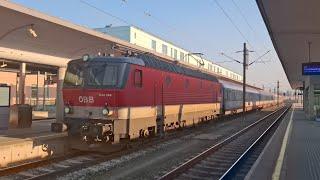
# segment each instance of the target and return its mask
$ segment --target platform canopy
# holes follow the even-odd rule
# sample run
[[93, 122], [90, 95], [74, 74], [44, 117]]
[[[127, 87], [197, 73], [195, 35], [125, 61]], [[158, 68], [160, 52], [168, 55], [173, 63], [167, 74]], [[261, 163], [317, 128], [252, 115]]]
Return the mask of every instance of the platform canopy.
[[61, 67], [61, 66], [65, 66], [68, 60], [81, 57], [84, 54], [96, 54], [99, 52], [103, 53], [107, 52], [112, 53], [120, 50], [111, 50], [115, 46], [128, 48], [140, 51], [153, 53], [157, 56], [169, 59], [170, 58], [144, 48], [139, 47], [122, 40], [113, 37], [82, 26], [76, 25], [67, 21], [56, 18], [8, 1], [0, 0], [0, 58], [25, 62], [43, 64]]
[[311, 62], [316, 62], [320, 61], [320, 23], [319, 19], [320, 15], [320, 1], [318, 0], [256, 0], [259, 8], [268, 30], [273, 43], [292, 88], [297, 88], [303, 86], [302, 66], [301, 64], [305, 62], [309, 62], [309, 42], [311, 42], [310, 57]]

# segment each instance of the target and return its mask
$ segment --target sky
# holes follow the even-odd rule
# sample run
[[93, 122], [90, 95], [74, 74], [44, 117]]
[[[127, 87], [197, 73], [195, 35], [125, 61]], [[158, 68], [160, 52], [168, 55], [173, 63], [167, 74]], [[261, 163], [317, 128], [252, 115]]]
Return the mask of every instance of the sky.
[[[283, 90], [291, 89], [279, 59], [273, 46], [262, 18], [257, 6], [255, 0], [157, 0], [49, 0], [11, 0], [11, 1], [53, 16], [90, 28], [94, 28], [103, 27], [110, 24], [113, 26], [126, 25], [133, 25], [158, 36], [192, 52], [200, 52], [204, 53], [205, 57], [222, 66], [230, 69], [242, 75], [242, 65], [236, 62], [232, 62], [226, 57], [220, 54], [223, 53], [235, 59], [242, 61], [244, 55], [235, 52], [243, 49], [243, 43], [247, 42], [248, 49], [255, 52], [250, 52], [249, 57], [249, 62], [253, 62], [268, 51], [271, 51], [249, 67], [247, 71], [247, 82], [256, 86], [274, 89], [278, 80], [280, 81], [280, 89]], [[105, 14], [85, 4], [88, 3], [103, 10]]]

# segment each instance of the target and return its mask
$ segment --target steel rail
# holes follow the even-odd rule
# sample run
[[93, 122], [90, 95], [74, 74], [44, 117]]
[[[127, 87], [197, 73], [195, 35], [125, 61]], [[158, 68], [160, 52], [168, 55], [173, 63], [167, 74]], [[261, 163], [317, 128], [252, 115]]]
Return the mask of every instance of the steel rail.
[[276, 120], [260, 135], [247, 149], [232, 165], [219, 179], [219, 180], [228, 179], [231, 177], [232, 177], [233, 174], [232, 174], [235, 170], [240, 164], [242, 160], [244, 160], [245, 157], [248, 156], [249, 152], [259, 143], [264, 136], [266, 136], [273, 126], [284, 116], [291, 107], [290, 105], [280, 116], [278, 116]]
[[185, 172], [199, 162], [207, 157], [214, 152], [235, 139], [241, 135], [246, 132], [253, 127], [266, 119], [279, 111], [284, 109], [286, 107], [281, 107], [272, 112], [265, 116], [261, 118], [257, 121], [249, 125], [243, 129], [237, 132], [218, 143], [209, 148], [196, 156], [167, 173], [158, 179], [162, 180], [166, 180], [173, 179]]

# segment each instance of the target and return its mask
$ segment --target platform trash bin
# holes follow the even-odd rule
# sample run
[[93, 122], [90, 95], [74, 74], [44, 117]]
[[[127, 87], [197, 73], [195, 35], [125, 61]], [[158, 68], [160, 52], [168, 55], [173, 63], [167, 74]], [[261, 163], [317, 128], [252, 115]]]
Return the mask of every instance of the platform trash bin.
[[32, 108], [30, 105], [26, 104], [16, 104], [10, 107], [10, 113], [9, 128], [30, 128], [32, 123]]

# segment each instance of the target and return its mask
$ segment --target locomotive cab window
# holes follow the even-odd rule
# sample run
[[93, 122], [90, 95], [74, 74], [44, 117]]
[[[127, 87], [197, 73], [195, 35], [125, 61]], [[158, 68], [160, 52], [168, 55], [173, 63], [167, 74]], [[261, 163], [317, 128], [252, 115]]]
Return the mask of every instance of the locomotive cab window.
[[124, 63], [105, 62], [93, 60], [89, 62], [85, 62], [76, 60], [70, 63], [69, 62], [64, 82], [64, 87], [73, 88], [79, 87], [102, 88], [122, 88], [125, 84], [127, 75], [126, 64]]
[[137, 87], [142, 87], [142, 70], [140, 70], [136, 69], [134, 73], [134, 86]]

